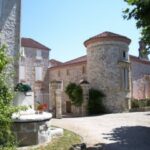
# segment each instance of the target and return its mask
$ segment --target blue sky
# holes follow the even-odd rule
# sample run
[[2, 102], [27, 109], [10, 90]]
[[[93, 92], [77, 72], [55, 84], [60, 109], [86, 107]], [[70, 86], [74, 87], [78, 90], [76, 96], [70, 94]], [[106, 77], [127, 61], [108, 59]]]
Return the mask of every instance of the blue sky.
[[122, 12], [128, 5], [122, 0], [22, 0], [22, 6], [21, 35], [24, 37], [29, 37], [34, 39], [42, 43], [52, 49], [50, 56], [50, 58], [56, 59], [62, 61], [66, 61], [86, 54], [86, 49], [83, 44], [84, 41], [90, 37], [98, 34], [105, 31], [108, 31], [124, 35], [128, 37], [132, 40], [129, 53], [133, 55], [138, 56], [138, 44], [140, 33], [136, 28], [134, 20], [123, 20], [122, 16]]

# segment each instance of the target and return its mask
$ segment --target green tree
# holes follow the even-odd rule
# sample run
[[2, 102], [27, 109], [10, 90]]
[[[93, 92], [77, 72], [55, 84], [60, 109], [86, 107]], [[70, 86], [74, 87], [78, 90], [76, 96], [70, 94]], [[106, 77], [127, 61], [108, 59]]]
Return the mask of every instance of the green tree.
[[129, 8], [126, 8], [125, 12], [124, 10], [124, 17], [125, 19], [130, 20], [132, 18], [134, 18], [136, 21], [136, 25], [138, 29], [141, 29], [141, 39], [146, 45], [146, 49], [149, 55], [148, 49], [149, 51], [150, 47], [150, 0], [124, 0], [129, 6]]
[[6, 150], [11, 149], [15, 144], [15, 139], [13, 135], [12, 128], [12, 121], [11, 117], [13, 113], [18, 111], [19, 109], [19, 108], [12, 105], [13, 95], [14, 95], [13, 90], [9, 84], [11, 84], [7, 82], [9, 77], [7, 69], [10, 62], [10, 58], [7, 56], [6, 52], [6, 48], [5, 46], [1, 46], [0, 49], [0, 129], [0, 149]]

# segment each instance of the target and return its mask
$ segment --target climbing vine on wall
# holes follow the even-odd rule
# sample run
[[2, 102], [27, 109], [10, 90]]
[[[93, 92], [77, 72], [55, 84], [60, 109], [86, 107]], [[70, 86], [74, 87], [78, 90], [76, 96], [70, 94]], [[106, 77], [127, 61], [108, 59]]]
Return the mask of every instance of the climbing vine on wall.
[[78, 107], [82, 105], [83, 101], [83, 92], [81, 86], [76, 84], [77, 83], [69, 83], [66, 88], [65, 91], [66, 93], [69, 97], [73, 105], [77, 106]]
[[[13, 113], [18, 111], [19, 109], [18, 107], [12, 106], [13, 95], [13, 90], [10, 86], [10, 82], [8, 85], [8, 78], [10, 78], [10, 76], [8, 74], [7, 67], [9, 64], [10, 60], [6, 54], [6, 48], [5, 46], [1, 46], [0, 49], [0, 129], [0, 149], [7, 150], [11, 148], [11, 150], [14, 148], [12, 148], [15, 144], [15, 138], [14, 140], [13, 134], [11, 128], [12, 124], [12, 120], [11, 117]], [[10, 74], [10, 69], [9, 72]]]
[[103, 100], [106, 96], [102, 91], [95, 89], [90, 89], [89, 92], [89, 98], [88, 109], [89, 115], [93, 115], [98, 114], [105, 113], [107, 112], [106, 109], [103, 104]]

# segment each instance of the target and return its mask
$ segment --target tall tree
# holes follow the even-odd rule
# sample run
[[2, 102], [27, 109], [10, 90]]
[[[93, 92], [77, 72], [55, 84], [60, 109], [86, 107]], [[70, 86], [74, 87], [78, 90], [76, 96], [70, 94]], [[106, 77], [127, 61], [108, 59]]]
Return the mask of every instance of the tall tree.
[[150, 0], [123, 0], [128, 3], [129, 7], [124, 11], [124, 17], [125, 19], [130, 20], [132, 18], [134, 18], [136, 21], [136, 25], [138, 29], [141, 29], [141, 39], [146, 45], [147, 54], [148, 52], [149, 54], [148, 50], [150, 50]]

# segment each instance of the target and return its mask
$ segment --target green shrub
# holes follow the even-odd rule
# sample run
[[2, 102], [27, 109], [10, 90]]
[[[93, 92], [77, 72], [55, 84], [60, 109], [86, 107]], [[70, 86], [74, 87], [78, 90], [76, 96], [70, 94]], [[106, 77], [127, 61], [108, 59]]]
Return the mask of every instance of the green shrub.
[[88, 111], [90, 115], [100, 114], [102, 113], [106, 113], [106, 110], [103, 104], [103, 99], [106, 97], [104, 93], [101, 91], [94, 89], [90, 89], [89, 92], [89, 98]]
[[139, 108], [146, 107], [150, 106], [150, 99], [139, 99], [141, 100], [136, 99], [132, 99], [131, 102], [131, 108]]
[[70, 100], [71, 100], [72, 104], [78, 107], [82, 105], [83, 101], [83, 92], [81, 86], [74, 83], [69, 83], [65, 90], [66, 94], [68, 95]]
[[146, 107], [147, 105], [147, 100], [143, 99], [139, 100], [138, 102], [140, 109], [142, 107]]
[[147, 99], [147, 106], [150, 106], [150, 99]]
[[138, 100], [134, 99], [135, 100], [131, 100], [131, 108], [139, 108], [139, 105]]
[[6, 150], [12, 149], [16, 142], [15, 141], [15, 137], [14, 139], [13, 133], [11, 129], [12, 125], [12, 121], [11, 117], [13, 113], [18, 111], [19, 109], [18, 107], [12, 106], [12, 102], [14, 93], [12, 87], [11, 89], [10, 83], [8, 84], [9, 78], [11, 77], [7, 74], [10, 73], [10, 67], [8, 72], [8, 69], [7, 71], [10, 60], [6, 54], [6, 48], [7, 47], [3, 46], [1, 47], [0, 48], [0, 129], [0, 149], [4, 149], [2, 150], [8, 149]]
[[15, 91], [26, 92], [28, 92], [32, 90], [30, 86], [26, 84], [20, 83], [18, 83], [15, 88]]

